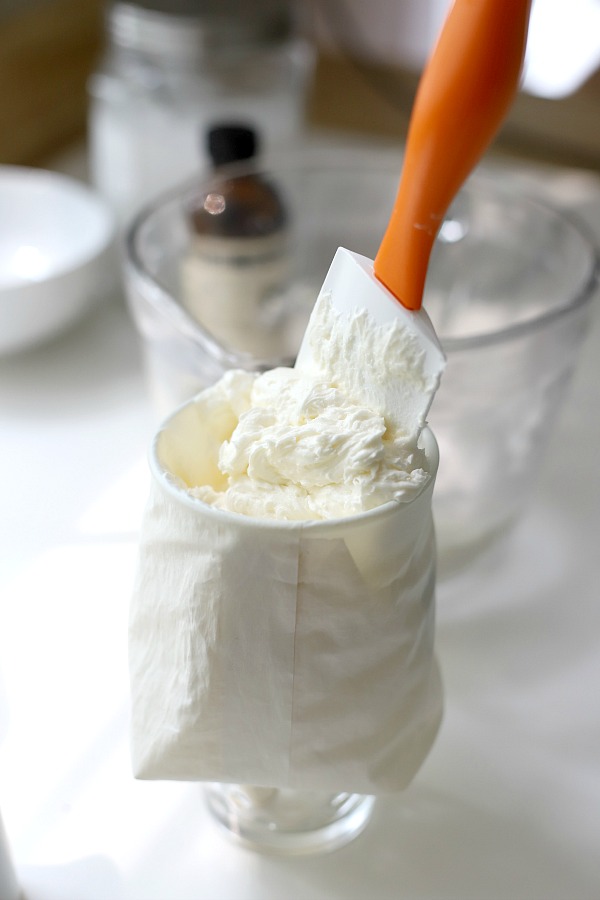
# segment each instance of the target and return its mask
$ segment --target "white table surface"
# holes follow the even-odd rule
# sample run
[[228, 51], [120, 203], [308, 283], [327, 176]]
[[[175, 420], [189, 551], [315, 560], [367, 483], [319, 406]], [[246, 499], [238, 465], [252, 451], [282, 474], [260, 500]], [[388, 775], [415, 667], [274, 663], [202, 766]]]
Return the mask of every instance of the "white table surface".
[[[369, 828], [356, 842], [330, 855], [301, 859], [270, 858], [234, 846], [219, 832], [204, 809], [201, 785], [182, 783], [141, 783], [131, 777], [128, 748], [127, 618], [139, 523], [147, 486], [145, 451], [156, 421], [146, 395], [135, 335], [122, 300], [109, 299], [69, 332], [44, 347], [0, 361], [0, 669], [0, 808], [25, 896], [30, 900], [383, 900], [390, 898], [469, 900], [598, 900], [600, 893], [600, 481], [598, 470], [600, 391], [600, 315], [595, 316], [566, 405], [551, 442], [533, 503], [507, 542], [478, 557], [466, 571], [444, 574], [438, 589], [438, 651], [445, 683], [447, 709], [439, 738], [412, 786], [403, 795], [380, 800]], [[582, 211], [600, 235], [600, 202], [587, 177], [564, 175], [552, 181], [555, 198]]]

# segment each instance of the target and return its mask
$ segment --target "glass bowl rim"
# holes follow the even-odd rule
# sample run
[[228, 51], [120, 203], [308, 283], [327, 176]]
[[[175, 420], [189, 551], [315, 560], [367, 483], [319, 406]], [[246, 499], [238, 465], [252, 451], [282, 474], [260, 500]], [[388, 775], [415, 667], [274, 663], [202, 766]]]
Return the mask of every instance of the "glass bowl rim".
[[[222, 345], [190, 316], [158, 279], [149, 272], [140, 255], [138, 246], [139, 234], [148, 221], [170, 204], [181, 204], [202, 181], [207, 186], [225, 177], [235, 178], [250, 173], [268, 175], [286, 171], [318, 169], [324, 171], [353, 170], [359, 176], [365, 169], [365, 152], [351, 147], [340, 151], [308, 150], [289, 155], [285, 160], [265, 159], [223, 166], [218, 172], [201, 172], [164, 192], [141, 208], [131, 221], [124, 237], [125, 265], [146, 287], [145, 294], [162, 315], [166, 315], [173, 325], [193, 342], [201, 342], [209, 348], [214, 358], [226, 365], [259, 370], [294, 363], [284, 358], [259, 359], [246, 352], [231, 350]], [[495, 331], [448, 337], [438, 334], [445, 352], [450, 353], [508, 342], [546, 326], [590, 302], [600, 281], [600, 252], [590, 227], [577, 216], [528, 191], [521, 191], [517, 185], [499, 183], [499, 178], [476, 170], [466, 181], [459, 192], [482, 191], [495, 198], [507, 198], [510, 202], [537, 210], [546, 217], [567, 224], [585, 249], [589, 261], [588, 269], [576, 291], [562, 302], [538, 314]], [[372, 172], [400, 173], [402, 154], [400, 149], [393, 161], [389, 151], [382, 155], [378, 150]]]

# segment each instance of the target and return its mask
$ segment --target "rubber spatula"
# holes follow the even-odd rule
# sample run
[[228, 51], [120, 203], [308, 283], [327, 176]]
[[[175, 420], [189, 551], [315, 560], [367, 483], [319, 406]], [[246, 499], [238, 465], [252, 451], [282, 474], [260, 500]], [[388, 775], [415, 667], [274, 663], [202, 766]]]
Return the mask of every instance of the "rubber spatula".
[[[518, 87], [525, 49], [531, 0], [455, 0], [420, 81], [410, 120], [402, 174], [394, 208], [375, 261], [340, 247], [336, 253], [320, 293], [329, 293], [333, 307], [346, 316], [366, 308], [378, 324], [385, 325], [397, 319], [417, 335], [425, 353], [426, 373], [439, 377], [444, 365], [444, 355], [426, 312], [420, 307], [432, 245], [449, 205], [500, 127]], [[296, 361], [296, 368], [312, 368], [310, 323]]]

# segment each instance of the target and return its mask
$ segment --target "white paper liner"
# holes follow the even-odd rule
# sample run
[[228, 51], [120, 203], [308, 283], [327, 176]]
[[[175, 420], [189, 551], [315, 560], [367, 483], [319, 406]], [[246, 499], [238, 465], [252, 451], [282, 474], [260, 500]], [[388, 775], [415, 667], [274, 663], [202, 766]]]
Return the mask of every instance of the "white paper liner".
[[137, 778], [236, 782], [275, 787], [377, 794], [403, 789], [415, 775], [436, 736], [442, 713], [442, 689], [433, 650], [435, 559], [431, 501], [438, 449], [429, 431], [422, 434], [432, 478], [410, 502], [394, 502], [357, 516], [325, 522], [279, 522], [255, 519], [214, 509], [184, 492], [167, 473], [185, 475], [195, 463], [186, 457], [185, 446], [198, 448], [201, 426], [190, 404], [178, 412], [157, 437], [151, 459], [153, 482], [142, 529], [138, 574], [131, 606], [130, 641], [133, 770]]

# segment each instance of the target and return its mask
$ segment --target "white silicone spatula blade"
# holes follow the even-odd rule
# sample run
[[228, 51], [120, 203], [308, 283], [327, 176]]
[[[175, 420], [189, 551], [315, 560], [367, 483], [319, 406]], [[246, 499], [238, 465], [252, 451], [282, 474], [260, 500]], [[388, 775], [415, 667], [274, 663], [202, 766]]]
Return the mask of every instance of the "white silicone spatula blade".
[[[366, 308], [377, 324], [386, 325], [399, 320], [403, 326], [416, 335], [422, 344], [426, 360], [426, 369], [431, 376], [441, 372], [445, 363], [444, 353], [427, 313], [422, 309], [416, 312], [408, 310], [400, 304], [394, 296], [373, 274], [373, 260], [344, 248], [338, 248], [321, 289], [320, 295], [329, 294], [333, 307], [345, 315], [350, 316], [358, 310]], [[306, 369], [311, 367], [310, 329], [308, 328], [297, 356], [296, 367]]]
[[396, 431], [408, 437], [417, 435], [423, 426], [445, 365], [445, 357], [427, 313], [422, 309], [415, 313], [401, 306], [391, 292], [374, 276], [372, 260], [343, 248], [338, 248], [325, 280], [296, 361], [296, 368], [312, 374], [319, 374], [322, 334], [319, 327], [320, 301], [326, 301], [331, 305], [333, 314], [345, 320], [347, 333], [351, 335], [353, 319], [365, 311], [369, 312], [370, 328], [383, 328], [389, 337], [390, 330], [401, 329], [404, 335], [403, 343], [406, 348], [406, 361], [392, 359], [389, 377], [382, 377], [381, 369], [377, 362], [364, 357], [364, 340], [350, 340], [345, 346], [342, 370], [339, 376], [341, 387], [352, 390], [352, 396], [385, 415], [389, 425]]

